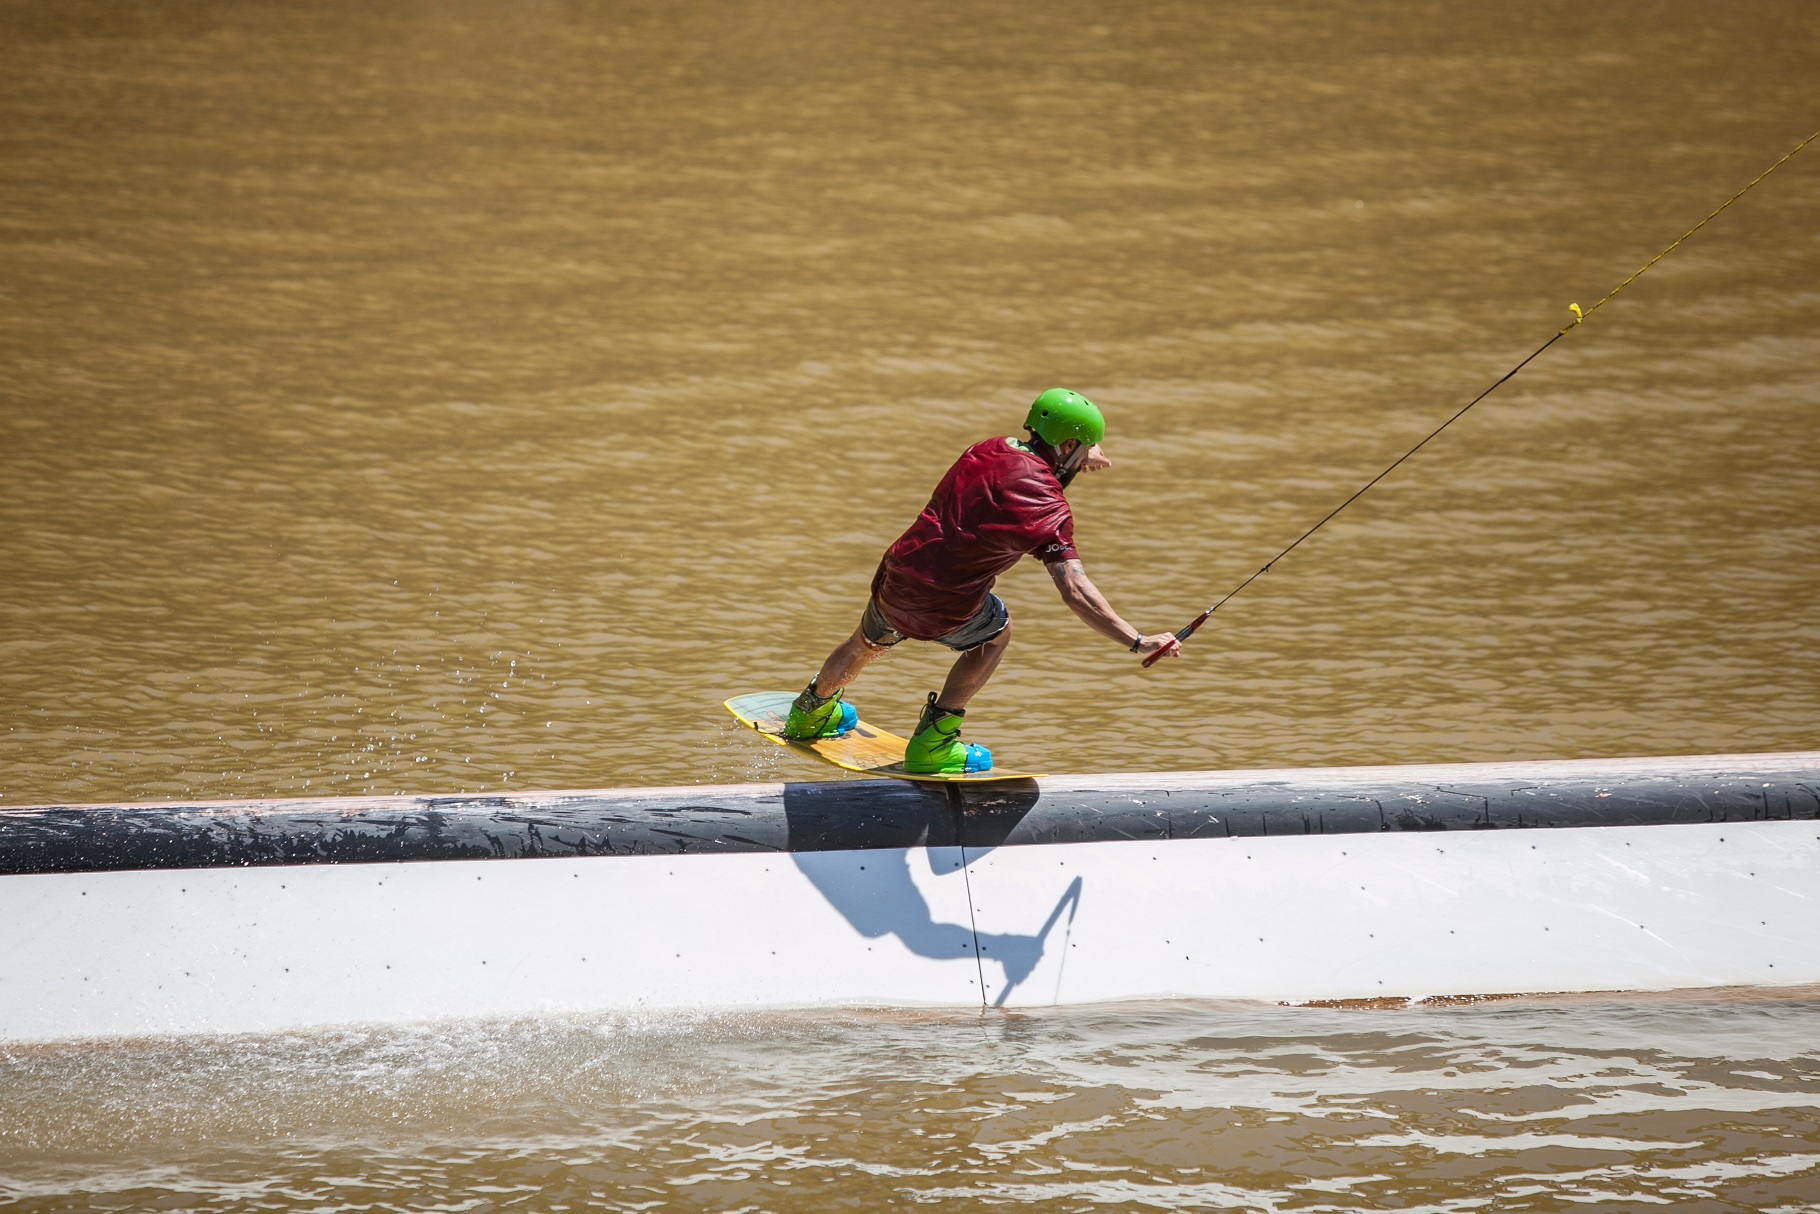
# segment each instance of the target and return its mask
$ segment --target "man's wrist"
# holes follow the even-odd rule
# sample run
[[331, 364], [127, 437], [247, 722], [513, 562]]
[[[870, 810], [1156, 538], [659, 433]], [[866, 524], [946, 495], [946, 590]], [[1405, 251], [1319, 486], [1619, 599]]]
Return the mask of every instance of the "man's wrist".
[[1130, 652], [1135, 654], [1139, 651], [1144, 639], [1144, 635], [1140, 630], [1138, 634], [1130, 644], [1128, 648]]

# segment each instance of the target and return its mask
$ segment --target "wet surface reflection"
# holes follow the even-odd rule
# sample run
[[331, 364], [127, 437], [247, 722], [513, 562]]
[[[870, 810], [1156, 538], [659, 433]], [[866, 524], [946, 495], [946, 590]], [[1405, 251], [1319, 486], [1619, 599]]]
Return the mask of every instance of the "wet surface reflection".
[[1147, 1004], [1008, 1015], [817, 1013], [741, 1017], [573, 1019], [78, 1047], [0, 1048], [0, 1194], [20, 1210], [689, 1209], [809, 1210], [945, 1200], [1054, 1209], [1449, 1210], [1465, 1209], [1804, 1208], [1820, 1183], [1820, 1059], [1812, 1046], [1819, 1003], [1788, 993], [1780, 997], [1555, 1001], [1395, 1012], [1346, 1012], [1236, 1005]]

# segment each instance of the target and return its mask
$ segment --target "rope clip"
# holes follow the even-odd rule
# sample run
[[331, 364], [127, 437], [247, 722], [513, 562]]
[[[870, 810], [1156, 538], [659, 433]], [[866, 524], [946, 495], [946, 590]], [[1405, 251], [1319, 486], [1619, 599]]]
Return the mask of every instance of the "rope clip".
[[1576, 319], [1560, 332], [1564, 334], [1584, 322], [1585, 316], [1580, 307], [1577, 303], [1570, 303], [1569, 307]]

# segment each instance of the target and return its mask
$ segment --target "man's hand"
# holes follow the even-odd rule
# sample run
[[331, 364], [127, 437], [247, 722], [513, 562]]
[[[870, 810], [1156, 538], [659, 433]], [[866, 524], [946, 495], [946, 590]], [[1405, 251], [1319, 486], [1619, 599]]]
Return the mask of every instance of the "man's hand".
[[1160, 652], [1159, 657], [1180, 657], [1181, 643], [1173, 633], [1143, 635], [1135, 652], [1141, 658], [1148, 658], [1151, 654]]
[[1081, 466], [1081, 470], [1088, 472], [1102, 470], [1111, 467], [1111, 461], [1104, 453], [1099, 444], [1094, 444], [1087, 453]]

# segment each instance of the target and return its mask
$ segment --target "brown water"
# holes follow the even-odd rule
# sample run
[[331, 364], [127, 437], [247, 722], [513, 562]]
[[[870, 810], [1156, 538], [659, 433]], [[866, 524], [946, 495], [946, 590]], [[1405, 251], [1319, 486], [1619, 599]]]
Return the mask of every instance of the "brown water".
[[661, 1024], [624, 1019], [564, 1020], [0, 1052], [0, 1199], [19, 1211], [185, 1210], [246, 1211], [876, 1210], [945, 1202], [955, 1209], [1352, 1211], [1820, 1210], [1820, 1055], [1813, 1046], [1820, 1001], [1576, 1003], [1395, 1013], [1169, 1004], [976, 1017], [867, 1014], [696, 1018]]
[[[354, 792], [596, 786], [824, 775], [734, 730], [721, 697], [800, 683], [859, 614], [873, 564], [963, 445], [1014, 429], [1035, 391], [1064, 383], [1103, 403], [1116, 467], [1074, 488], [1086, 565], [1123, 613], [1149, 630], [1182, 624], [1820, 122], [1820, 26], [1809, 3], [963, 4], [116, 2], [0, 0], [0, 804]], [[1056, 1208], [1466, 1208], [1555, 1209], [1580, 1200], [1816, 1210], [1815, 1003], [1392, 1015], [1165, 1007], [1039, 1017], [714, 1021], [679, 1027], [588, 1024], [6, 1054], [0, 1171], [44, 1209], [81, 1189], [97, 1208], [616, 1208], [838, 1208], [955, 1194]], [[1017, 766], [1070, 771], [1766, 750], [1820, 746], [1820, 146], [1798, 157], [1224, 610], [1179, 663], [1150, 672], [1070, 619], [1034, 563], [1003, 579], [1018, 638], [968, 731]], [[907, 725], [944, 655], [910, 646], [870, 672], [853, 698], [880, 723]]]
[[[1820, 123], [1820, 25], [1808, 3], [1432, 5], [990, 4], [76, 3], [0, 7], [0, 262], [3, 803], [657, 783], [817, 774], [733, 733], [720, 698], [800, 683], [857, 618], [874, 563], [964, 444], [1014, 429], [1037, 389], [1067, 383], [1104, 403], [1116, 467], [1074, 490], [1086, 563], [1122, 613], [1152, 630], [1182, 624], [1559, 327]], [[1799, 157], [1227, 608], [1176, 668], [1149, 672], [1069, 617], [1034, 561], [1002, 581], [1019, 634], [969, 733], [1014, 764], [1063, 771], [1770, 750], [1820, 745], [1820, 223], [1820, 148]], [[922, 646], [874, 670], [854, 697], [880, 723], [908, 724], [945, 658]]]

